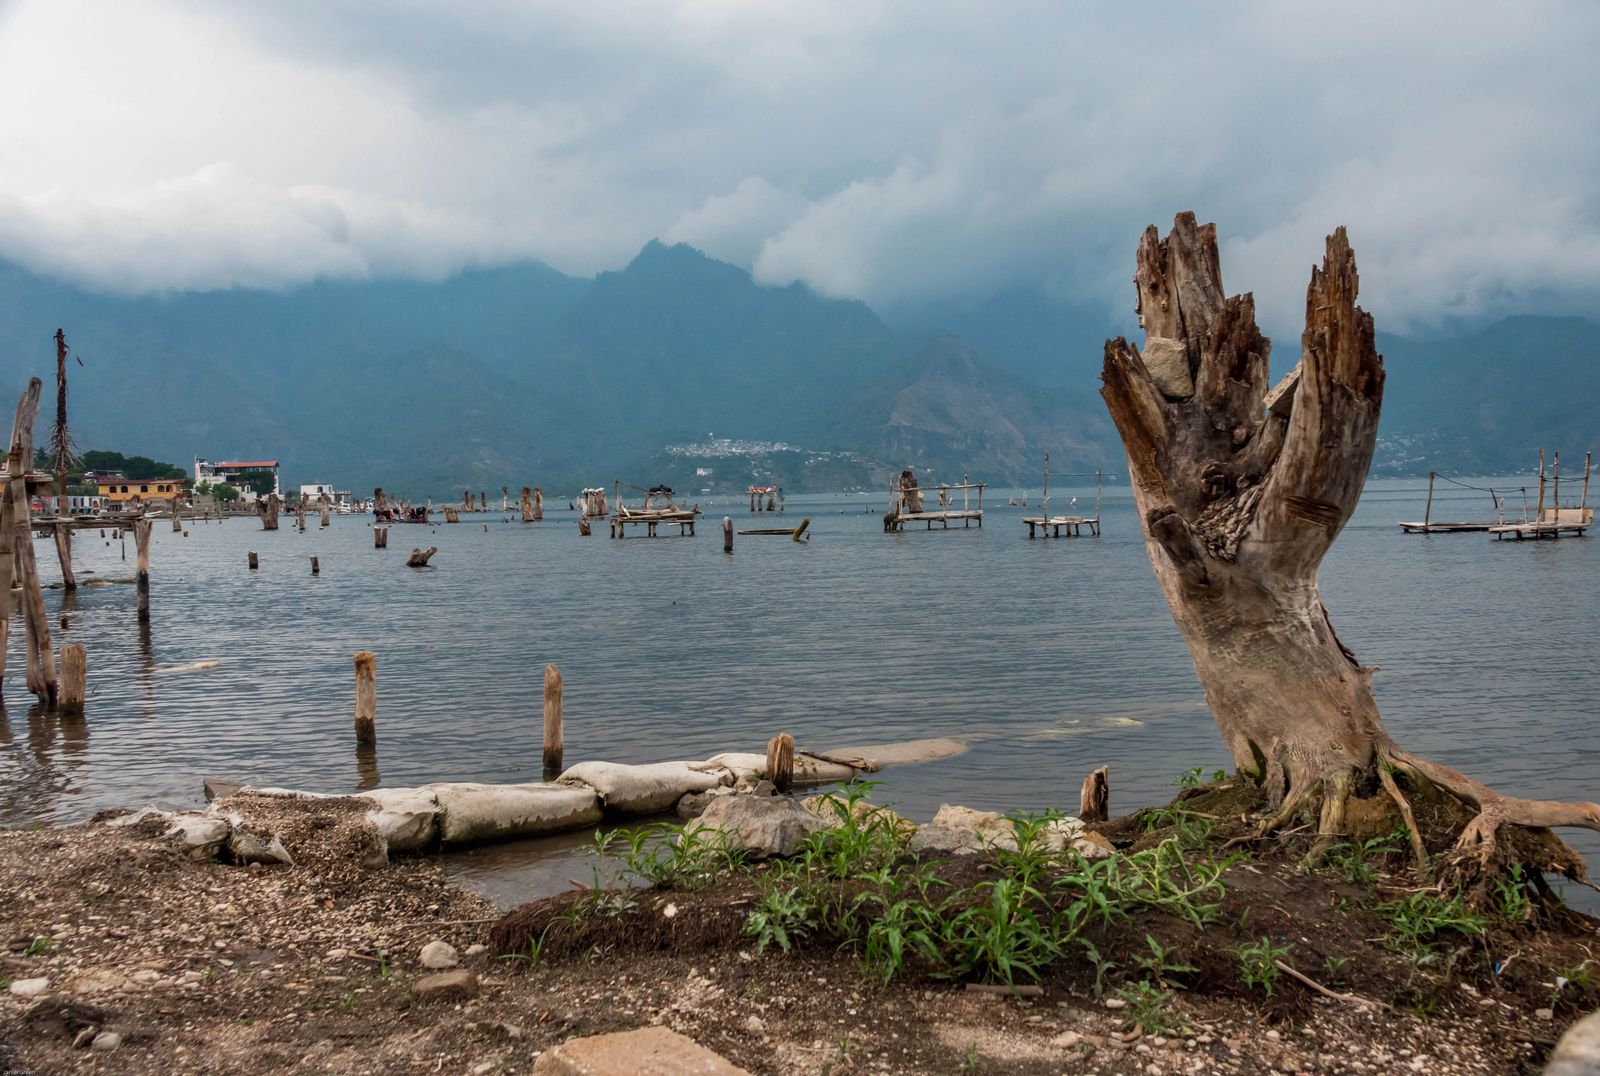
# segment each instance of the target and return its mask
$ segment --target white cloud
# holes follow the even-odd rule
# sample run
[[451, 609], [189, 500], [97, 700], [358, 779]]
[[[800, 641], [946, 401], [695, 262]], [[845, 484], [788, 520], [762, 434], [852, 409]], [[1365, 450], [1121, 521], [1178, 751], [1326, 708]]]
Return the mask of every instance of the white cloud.
[[289, 285], [319, 276], [442, 275], [463, 265], [535, 257], [577, 274], [617, 266], [655, 235], [753, 266], [760, 278], [888, 304], [1044, 281], [1123, 306], [1137, 231], [1187, 208], [1220, 225], [1229, 287], [1257, 291], [1268, 326], [1296, 332], [1307, 271], [1333, 225], [1348, 224], [1362, 264], [1365, 298], [1386, 328], [1539, 304], [1591, 310], [1600, 282], [1600, 83], [1589, 73], [1600, 36], [1600, 9], [1578, 0], [1522, 11], [1482, 0], [1409, 2], [1369, 8], [1256, 0], [1200, 9], [1025, 2], [993, 10], [947, 0], [643, 0], [589, 4], [469, 0], [443, 7], [409, 1], [14, 0], [0, 16], [0, 256], [115, 290]]

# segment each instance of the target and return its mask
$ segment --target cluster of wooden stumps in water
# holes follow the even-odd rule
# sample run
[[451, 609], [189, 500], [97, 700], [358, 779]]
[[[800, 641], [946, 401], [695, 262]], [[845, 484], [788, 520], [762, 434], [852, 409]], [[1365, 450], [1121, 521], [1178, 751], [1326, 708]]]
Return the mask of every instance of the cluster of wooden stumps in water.
[[[64, 590], [76, 590], [78, 584], [72, 570], [71, 537], [74, 530], [101, 525], [101, 521], [61, 517], [34, 521], [30, 511], [34, 492], [48, 493], [59, 483], [56, 476], [31, 472], [34, 428], [43, 384], [34, 377], [18, 401], [9, 448], [3, 493], [0, 497], [0, 679], [4, 676], [12, 619], [21, 619], [26, 645], [26, 687], [48, 709], [70, 712], [81, 711], [86, 697], [87, 657], [83, 646], [71, 643], [61, 648], [59, 671], [33, 542], [34, 530], [47, 526], [53, 533], [62, 569]], [[151, 520], [141, 516], [119, 521], [134, 532], [136, 551], [136, 610], [141, 624], [149, 621], [149, 557]]]

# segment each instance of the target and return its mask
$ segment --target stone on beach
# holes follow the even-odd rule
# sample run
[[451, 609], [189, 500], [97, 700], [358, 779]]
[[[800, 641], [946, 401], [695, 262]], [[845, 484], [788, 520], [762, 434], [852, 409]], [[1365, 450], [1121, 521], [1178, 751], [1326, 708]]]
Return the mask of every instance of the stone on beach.
[[732, 846], [745, 850], [756, 858], [793, 856], [808, 836], [830, 827], [828, 823], [789, 798], [748, 795], [719, 797], [709, 805], [694, 828], [715, 831], [724, 834]]
[[418, 980], [414, 988], [415, 995], [422, 1000], [452, 1000], [477, 996], [479, 989], [479, 980], [471, 970], [458, 968], [426, 976]]
[[1557, 1044], [1544, 1071], [1544, 1076], [1600, 1076], [1600, 1011], [1596, 1011], [1569, 1027]]
[[748, 1072], [683, 1035], [663, 1027], [653, 1026], [625, 1032], [570, 1039], [540, 1055], [532, 1070], [541, 1076], [706, 1076], [748, 1076]]
[[21, 998], [36, 998], [48, 992], [49, 988], [49, 981], [47, 977], [38, 977], [34, 978], [18, 979], [11, 981], [8, 992], [14, 996]]
[[450, 944], [441, 940], [433, 940], [422, 947], [419, 957], [419, 961], [423, 967], [434, 970], [441, 970], [454, 967], [460, 962], [457, 950]]

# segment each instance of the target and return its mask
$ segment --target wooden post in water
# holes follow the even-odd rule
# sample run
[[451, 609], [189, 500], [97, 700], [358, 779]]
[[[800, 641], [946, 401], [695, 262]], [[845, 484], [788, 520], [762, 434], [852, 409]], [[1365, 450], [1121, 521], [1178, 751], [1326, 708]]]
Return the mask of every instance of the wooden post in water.
[[1090, 773], [1083, 782], [1080, 793], [1080, 803], [1079, 818], [1084, 822], [1103, 822], [1109, 820], [1109, 790], [1108, 767], [1102, 766]]
[[1545, 453], [1542, 447], [1539, 452], [1539, 489], [1535, 522], [1543, 521], [1543, 516], [1545, 501], [1545, 486], [1546, 482], [1545, 469]]
[[263, 530], [270, 530], [275, 531], [279, 529], [279, 523], [280, 499], [277, 493], [273, 491], [265, 499], [258, 501], [258, 511], [261, 516]]
[[1580, 504], [1580, 524], [1582, 521], [1583, 510], [1587, 508], [1587, 495], [1591, 470], [1592, 452], [1586, 452], [1584, 474]]
[[437, 547], [431, 546], [426, 551], [414, 547], [407, 559], [406, 566], [415, 568], [428, 566], [429, 560], [438, 551]]
[[303, 534], [306, 529], [306, 511], [304, 497], [299, 497], [296, 502], [296, 514], [298, 531]]
[[65, 644], [61, 651], [61, 685], [60, 710], [69, 713], [82, 713], [86, 697], [86, 650], [81, 644]]
[[725, 516], [722, 522], [723, 538], [723, 545], [724, 553], [730, 555], [733, 553], [733, 542], [734, 536], [733, 523], [730, 517]]
[[749, 490], [749, 511], [754, 514], [757, 510], [756, 503], [757, 494], [753, 486]]
[[55, 707], [58, 694], [56, 667], [35, 556], [26, 479], [33, 457], [32, 434], [43, 383], [33, 377], [19, 399], [9, 452], [6, 510], [9, 514], [8, 539], [12, 546], [10, 559], [14, 580], [7, 580], [6, 598], [8, 602], [11, 581], [21, 588], [26, 627], [27, 687], [46, 707]]
[[792, 786], [794, 766], [794, 739], [789, 733], [780, 733], [769, 741], [766, 758], [766, 774], [779, 792], [788, 792]]
[[487, 512], [487, 502], [486, 491], [480, 491], [479, 499], [480, 503], [480, 508], [478, 509], [482, 512]]
[[533, 491], [533, 520], [537, 522], [543, 520], [543, 510], [542, 487], [535, 487]]
[[580, 516], [577, 523], [580, 536], [590, 536], [592, 532], [590, 523], [587, 518]]
[[1433, 496], [1436, 473], [1430, 470], [1429, 477], [1429, 484], [1424, 516], [1424, 531], [1425, 533], [1428, 529], [1431, 518], [1431, 503]]
[[520, 506], [521, 520], [524, 524], [533, 521], [532, 489], [524, 485], [521, 490], [520, 499]]
[[137, 620], [141, 623], [147, 623], [149, 619], [149, 564], [152, 521], [144, 516], [134, 522], [134, 532], [136, 547], [136, 582]]
[[374, 527], [374, 548], [387, 548], [388, 527]]
[[182, 517], [178, 499], [175, 495], [170, 503], [171, 507], [171, 514], [172, 532], [179, 533], [182, 531]]
[[544, 677], [543, 712], [543, 770], [546, 778], [561, 772], [564, 749], [563, 708], [564, 680], [559, 669], [555, 664], [547, 664]]
[[320, 574], [319, 558], [314, 555], [310, 557], [311, 574], [315, 576]]
[[330, 525], [330, 506], [325, 502], [319, 505], [319, 526], [324, 529]]
[[257, 552], [252, 550], [248, 552], [247, 558], [248, 568], [253, 571], [258, 569], [259, 565]]
[[[53, 528], [53, 536], [62, 572], [64, 590], [75, 590], [77, 586], [72, 567], [71, 544], [71, 529], [69, 523], [57, 522]], [[65, 497], [59, 497], [59, 501], [65, 501]]]
[[505, 486], [502, 486], [502, 506], [501, 510], [503, 514], [509, 510], [509, 487]]
[[359, 651], [354, 656], [355, 685], [356, 689], [354, 727], [356, 743], [360, 747], [375, 747], [376, 679], [376, 666], [374, 653], [370, 651]]
[[1559, 538], [1560, 507], [1559, 494], [1559, 450], [1553, 454], [1553, 482], [1552, 499], [1553, 505], [1552, 518], [1557, 525], [1557, 529], [1553, 534]]

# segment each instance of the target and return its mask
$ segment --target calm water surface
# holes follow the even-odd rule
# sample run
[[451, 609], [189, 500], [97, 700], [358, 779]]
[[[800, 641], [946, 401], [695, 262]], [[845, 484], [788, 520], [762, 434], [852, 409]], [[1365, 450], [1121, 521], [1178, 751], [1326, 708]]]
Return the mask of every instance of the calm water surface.
[[[554, 661], [566, 676], [566, 757], [638, 762], [758, 749], [779, 729], [814, 749], [948, 734], [971, 738], [972, 751], [954, 760], [885, 772], [877, 796], [924, 820], [944, 801], [991, 809], [1073, 807], [1083, 774], [1108, 763], [1115, 811], [1166, 800], [1180, 770], [1230, 764], [1145, 556], [1127, 489], [1107, 491], [1103, 538], [1033, 542], [1003, 494], [988, 497], [985, 528], [883, 535], [881, 497], [792, 497], [782, 519], [717, 505], [696, 539], [580, 539], [569, 512], [527, 526], [494, 512], [435, 527], [394, 526], [388, 550], [374, 550], [366, 517], [336, 517], [328, 530], [262, 532], [254, 519], [191, 524], [186, 538], [157, 521], [152, 552], [152, 624], [140, 631], [129, 585], [46, 592], [57, 642], [83, 642], [89, 653], [91, 701], [82, 720], [37, 715], [22, 684], [20, 639], [13, 639], [0, 718], [0, 825], [75, 820], [112, 805], [196, 806], [203, 775], [331, 792], [439, 780], [513, 781], [539, 777], [542, 669]], [[1592, 540], [1499, 543], [1482, 534], [1402, 536], [1394, 522], [1421, 516], [1423, 482], [1375, 481], [1323, 567], [1322, 592], [1341, 636], [1365, 663], [1382, 666], [1374, 682], [1387, 725], [1401, 743], [1524, 796], [1595, 798], [1600, 772], [1600, 682], [1592, 635], [1599, 607]], [[570, 838], [481, 850], [450, 857], [464, 878], [509, 901], [578, 876]], [[379, 703], [377, 772], [359, 765], [351, 747], [352, 653], [377, 652]], [[75, 542], [79, 578], [131, 575], [119, 542], [87, 530]], [[811, 543], [748, 536], [725, 558], [714, 522], [726, 512], [742, 527], [812, 522]], [[1435, 496], [1434, 518], [1484, 516], [1487, 496], [1457, 490]], [[428, 571], [402, 566], [411, 545], [441, 547]], [[1600, 838], [1567, 834], [1600, 867]], [[1088, 506], [1093, 489], [1054, 491], [1056, 511], [1075, 495]], [[54, 548], [36, 546], [47, 580], [55, 578]], [[173, 668], [206, 660], [220, 663], [204, 672]], [[246, 551], [259, 551], [261, 570], [247, 571]]]

